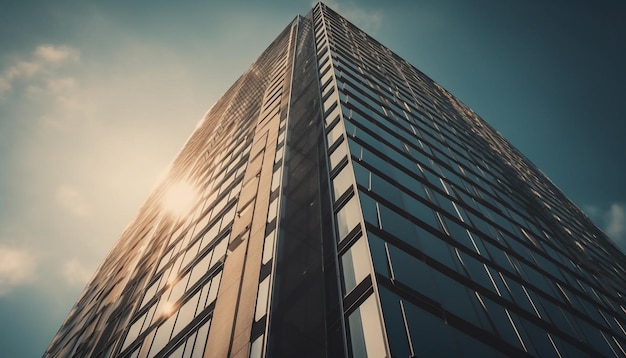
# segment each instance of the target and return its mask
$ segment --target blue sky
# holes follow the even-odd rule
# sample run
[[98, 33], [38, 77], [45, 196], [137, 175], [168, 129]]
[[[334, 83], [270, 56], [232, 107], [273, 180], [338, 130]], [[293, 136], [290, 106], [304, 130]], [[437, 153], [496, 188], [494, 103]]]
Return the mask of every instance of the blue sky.
[[[309, 12], [311, 1], [232, 1], [228, 2], [112, 1], [4, 1], [0, 3], [0, 246], [0, 346], [5, 357], [40, 357], [83, 287], [203, 114], [255, 59], [296, 14]], [[619, 1], [468, 1], [436, 0], [394, 1], [332, 1], [326, 3], [442, 85], [490, 123], [541, 169], [614, 240], [626, 248], [626, 122], [622, 108], [626, 91], [626, 7]]]

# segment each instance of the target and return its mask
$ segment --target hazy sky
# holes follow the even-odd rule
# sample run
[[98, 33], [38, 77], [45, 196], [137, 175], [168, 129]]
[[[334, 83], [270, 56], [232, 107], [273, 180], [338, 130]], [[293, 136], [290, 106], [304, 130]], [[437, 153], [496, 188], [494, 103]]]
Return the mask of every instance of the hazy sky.
[[[0, 5], [0, 352], [7, 357], [40, 357], [85, 284], [204, 113], [298, 13], [305, 14], [313, 4], [309, 1], [202, 1], [4, 1]], [[326, 3], [438, 82], [489, 122], [550, 177], [577, 204], [622, 247], [626, 247], [626, 119], [622, 108], [626, 100], [626, 8], [621, 1], [584, 1], [414, 0], [410, 1], [331, 1]]]

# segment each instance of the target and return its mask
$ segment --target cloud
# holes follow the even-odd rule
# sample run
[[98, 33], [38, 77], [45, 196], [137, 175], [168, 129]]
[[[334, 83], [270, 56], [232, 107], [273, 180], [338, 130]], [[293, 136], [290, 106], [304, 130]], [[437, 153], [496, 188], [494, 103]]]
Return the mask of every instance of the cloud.
[[598, 207], [594, 205], [587, 205], [582, 207], [583, 211], [591, 218], [595, 220], [600, 216], [602, 215], [602, 210]]
[[621, 203], [612, 203], [606, 210], [597, 206], [585, 206], [584, 210], [595, 223], [615, 242], [626, 251], [626, 205]]
[[605, 214], [605, 219], [606, 225], [605, 230], [608, 236], [614, 240], [622, 244], [626, 244], [626, 211], [624, 206], [616, 203], [615, 203], [610, 206], [609, 210]]
[[47, 80], [47, 88], [50, 92], [57, 93], [62, 93], [76, 88], [76, 80], [71, 77], [55, 77]]
[[78, 259], [74, 258], [62, 264], [61, 273], [67, 284], [72, 285], [82, 286], [86, 284], [92, 276], [93, 270], [89, 269], [82, 264]]
[[329, 7], [340, 14], [354, 24], [370, 34], [376, 34], [380, 28], [382, 24], [383, 17], [381, 12], [368, 9], [362, 7], [353, 2], [339, 2], [332, 0], [323, 2]]
[[66, 210], [72, 214], [78, 217], [85, 217], [89, 215], [89, 211], [87, 206], [83, 197], [75, 188], [66, 185], [62, 185], [57, 188], [56, 193], [56, 199], [58, 204]]
[[80, 61], [80, 51], [67, 46], [58, 46], [47, 44], [36, 47], [29, 59], [21, 59], [17, 60], [0, 73], [0, 97], [12, 90], [16, 82], [21, 80], [32, 79], [37, 75], [49, 75], [50, 70], [63, 64]]
[[36, 256], [28, 251], [23, 249], [12, 248], [5, 246], [0, 246], [0, 296], [4, 295], [12, 291], [14, 287], [32, 282], [36, 276], [36, 271], [37, 263]]
[[34, 56], [39, 59], [46, 62], [56, 63], [60, 63], [68, 61], [80, 61], [80, 52], [75, 49], [65, 46], [56, 46], [47, 44], [45, 45], [41, 45], [36, 48], [34, 52]]

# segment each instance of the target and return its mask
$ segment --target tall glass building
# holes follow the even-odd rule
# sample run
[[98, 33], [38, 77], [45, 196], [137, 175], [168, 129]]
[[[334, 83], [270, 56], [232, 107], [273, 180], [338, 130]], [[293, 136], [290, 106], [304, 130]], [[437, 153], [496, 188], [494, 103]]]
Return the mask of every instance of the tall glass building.
[[626, 356], [626, 256], [530, 162], [463, 103], [411, 65], [320, 2], [305, 16], [295, 17], [267, 49], [207, 113], [172, 164], [168, 177], [151, 195], [92, 278], [43, 357], [612, 357]]

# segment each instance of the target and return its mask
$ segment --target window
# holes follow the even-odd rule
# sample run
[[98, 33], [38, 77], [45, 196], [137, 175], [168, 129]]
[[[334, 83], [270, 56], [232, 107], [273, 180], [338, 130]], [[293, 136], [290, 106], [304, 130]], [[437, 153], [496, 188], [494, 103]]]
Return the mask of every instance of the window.
[[355, 287], [366, 277], [370, 274], [370, 262], [366, 239], [362, 237], [350, 247], [350, 249], [341, 256], [341, 261], [343, 273], [343, 277], [344, 293], [347, 294]]
[[255, 320], [258, 321], [265, 315], [267, 311], [267, 307], [269, 291], [269, 286], [270, 276], [267, 276], [259, 285], [258, 290], [256, 306], [255, 311]]
[[346, 157], [346, 149], [344, 144], [340, 144], [330, 155], [330, 168], [331, 170], [335, 168], [341, 161], [342, 159]]
[[328, 145], [330, 146], [335, 143], [338, 139], [342, 137], [344, 130], [343, 125], [340, 120], [329, 132], [327, 135], [328, 141]]
[[338, 234], [339, 241], [346, 237], [346, 236], [354, 227], [360, 223], [360, 209], [358, 205], [357, 200], [354, 195], [336, 214]]
[[350, 344], [352, 352], [352, 357], [356, 357], [379, 358], [387, 356], [386, 352], [385, 343], [378, 311], [374, 295], [371, 295], [367, 300], [348, 317], [348, 322], [350, 334]]
[[274, 246], [276, 235], [276, 230], [272, 230], [272, 232], [265, 237], [262, 258], [262, 264], [264, 265], [266, 264], [272, 259], [273, 255]]
[[249, 357], [252, 358], [261, 358], [262, 356], [263, 341], [264, 335], [261, 335], [261, 336], [254, 340], [251, 345], [250, 353]]
[[343, 168], [332, 180], [333, 186], [333, 191], [335, 200], [339, 198], [343, 194], [352, 186], [352, 178], [351, 171], [349, 165]]

